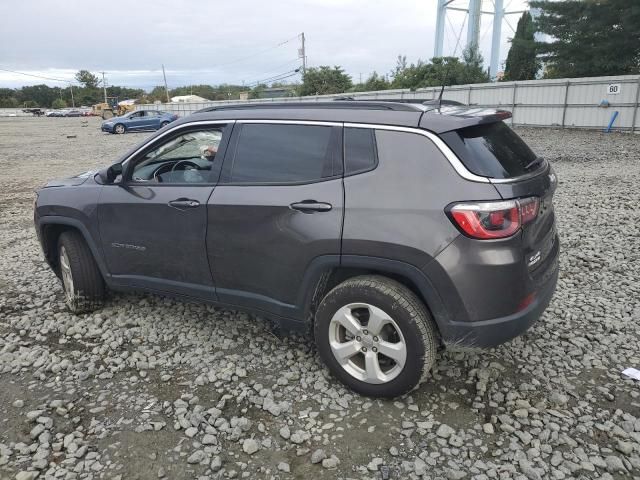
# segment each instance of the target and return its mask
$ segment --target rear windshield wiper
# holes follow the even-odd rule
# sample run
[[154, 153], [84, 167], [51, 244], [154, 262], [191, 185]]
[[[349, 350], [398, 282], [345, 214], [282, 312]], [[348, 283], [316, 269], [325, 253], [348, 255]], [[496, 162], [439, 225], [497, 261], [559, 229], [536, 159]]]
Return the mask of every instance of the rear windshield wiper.
[[528, 170], [532, 167], [540, 164], [544, 162], [544, 158], [542, 157], [537, 157], [529, 163], [524, 167], [524, 170]]

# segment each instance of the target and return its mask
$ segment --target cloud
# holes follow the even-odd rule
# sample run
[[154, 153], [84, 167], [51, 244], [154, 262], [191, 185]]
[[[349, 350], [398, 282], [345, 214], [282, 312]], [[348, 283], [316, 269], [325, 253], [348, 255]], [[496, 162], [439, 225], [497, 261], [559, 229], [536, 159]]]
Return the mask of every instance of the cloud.
[[[252, 0], [221, 1], [117, 0], [101, 3], [78, 0], [3, 0], [0, 9], [3, 27], [0, 33], [0, 68], [26, 72], [67, 79], [78, 69], [108, 72], [108, 83], [148, 88], [162, 83], [161, 64], [165, 65], [170, 86], [198, 83], [250, 83], [296, 68], [298, 64], [299, 32], [305, 32], [309, 65], [340, 65], [357, 80], [361, 73], [365, 78], [372, 72], [387, 73], [394, 67], [397, 55], [405, 54], [410, 62], [432, 57], [436, 12], [436, 0], [369, 1], [365, 0], [282, 0], [278, 2], [260, 2]], [[451, 14], [452, 25], [447, 25], [445, 53], [451, 53], [462, 24], [461, 15]], [[54, 82], [0, 72], [0, 86]], [[482, 40], [483, 53], [488, 61], [490, 32]], [[505, 24], [502, 58], [506, 57], [506, 32], [510, 32]], [[482, 34], [490, 27], [490, 19], [483, 18]], [[463, 28], [458, 55], [463, 47], [465, 30]], [[514, 0], [511, 9], [525, 0]]]

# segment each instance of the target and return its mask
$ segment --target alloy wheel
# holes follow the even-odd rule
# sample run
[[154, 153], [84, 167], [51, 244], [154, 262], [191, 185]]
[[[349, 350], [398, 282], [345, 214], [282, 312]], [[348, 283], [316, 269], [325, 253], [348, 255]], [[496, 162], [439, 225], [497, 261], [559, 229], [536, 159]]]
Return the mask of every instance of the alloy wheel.
[[345, 371], [358, 380], [372, 384], [380, 384], [389, 382], [398, 376], [403, 370], [407, 356], [406, 342], [398, 325], [388, 314], [378, 307], [365, 303], [351, 303], [339, 309], [332, 317], [329, 327], [329, 343], [333, 354], [335, 358]]
[[60, 260], [61, 274], [63, 282], [66, 297], [69, 302], [72, 302], [75, 296], [73, 277], [67, 252], [64, 246], [61, 246], [60, 251]]

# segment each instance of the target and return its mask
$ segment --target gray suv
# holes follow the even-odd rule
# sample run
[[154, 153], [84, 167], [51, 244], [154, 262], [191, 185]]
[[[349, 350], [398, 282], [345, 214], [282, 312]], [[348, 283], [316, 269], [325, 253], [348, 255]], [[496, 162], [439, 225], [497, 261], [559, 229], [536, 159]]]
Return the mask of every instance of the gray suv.
[[50, 183], [37, 192], [34, 224], [47, 261], [62, 281], [69, 309], [78, 314], [101, 306], [106, 290], [156, 292], [255, 312], [290, 328], [312, 329], [320, 356], [338, 379], [363, 395], [393, 397], [412, 390], [428, 375], [440, 346], [493, 347], [522, 333], [539, 318], [552, 297], [557, 281], [559, 241], [556, 233], [552, 197], [558, 181], [549, 164], [538, 156], [503, 122], [509, 112], [464, 107], [392, 102], [343, 101], [229, 106], [195, 113], [163, 128], [105, 169]]

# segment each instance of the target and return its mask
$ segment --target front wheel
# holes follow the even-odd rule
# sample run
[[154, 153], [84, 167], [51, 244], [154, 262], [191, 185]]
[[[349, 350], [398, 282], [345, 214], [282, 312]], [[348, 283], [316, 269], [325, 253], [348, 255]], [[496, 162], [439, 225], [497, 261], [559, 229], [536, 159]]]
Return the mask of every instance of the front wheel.
[[58, 262], [65, 295], [65, 302], [69, 310], [74, 313], [80, 313], [92, 311], [102, 306], [105, 292], [104, 282], [97, 265], [89, 248], [81, 235], [73, 230], [61, 233], [58, 244]]
[[435, 362], [437, 345], [436, 338], [436, 328], [425, 306], [413, 292], [398, 282], [383, 276], [360, 276], [345, 281], [333, 289], [324, 297], [317, 310], [314, 328], [315, 339], [321, 358], [336, 377], [356, 392], [373, 397], [395, 397], [406, 393], [416, 387], [425, 378]]
[[114, 126], [114, 133], [119, 134], [124, 134], [126, 130], [126, 127], [122, 124], [118, 124]]

